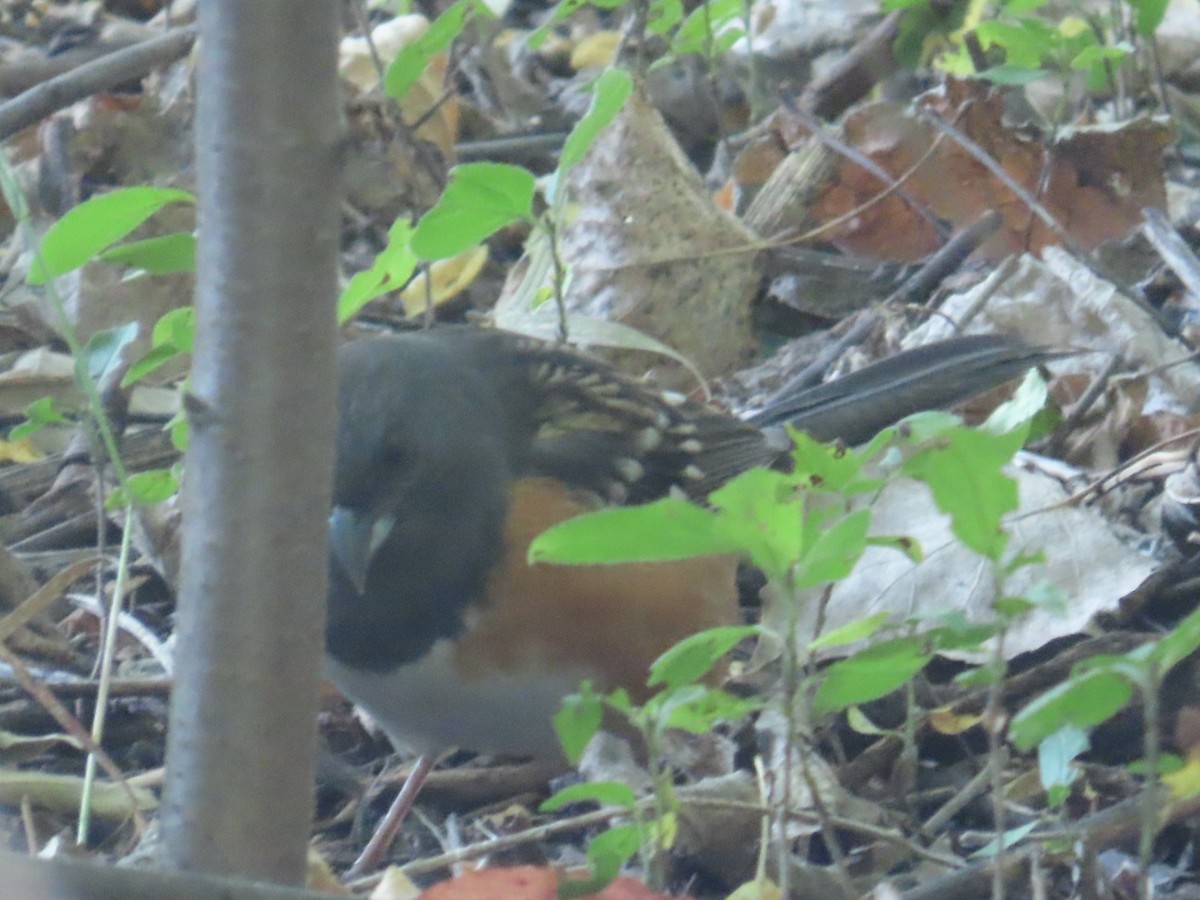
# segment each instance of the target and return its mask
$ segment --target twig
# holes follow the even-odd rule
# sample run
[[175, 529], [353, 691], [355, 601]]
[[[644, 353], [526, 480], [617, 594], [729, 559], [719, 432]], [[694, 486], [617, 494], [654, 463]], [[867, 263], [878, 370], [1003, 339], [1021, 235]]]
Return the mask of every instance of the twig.
[[188, 26], [114, 52], [33, 87], [0, 106], [0, 140], [4, 140], [53, 113], [89, 96], [144, 76], [156, 69], [172, 62], [189, 52], [196, 38], [196, 26]]

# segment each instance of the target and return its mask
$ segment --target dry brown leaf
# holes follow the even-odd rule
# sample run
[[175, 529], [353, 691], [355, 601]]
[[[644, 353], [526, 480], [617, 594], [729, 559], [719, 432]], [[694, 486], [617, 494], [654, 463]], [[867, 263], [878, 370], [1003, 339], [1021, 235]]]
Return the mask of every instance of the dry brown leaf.
[[[943, 243], [928, 219], [914, 208], [913, 202], [957, 228], [973, 222], [988, 209], [1001, 213], [1003, 227], [980, 251], [995, 260], [1021, 250], [1037, 251], [1061, 241], [1030, 210], [1025, 202], [962, 146], [908, 108], [887, 102], [865, 106], [846, 117], [841, 138], [896, 179], [905, 178], [902, 192], [885, 193], [888, 186], [849, 158], [839, 164], [837, 173], [812, 211], [817, 222], [849, 217], [824, 236], [851, 254], [884, 260], [917, 261]], [[1143, 118], [1115, 126], [1079, 128], [1062, 140], [1049, 144], [1004, 123], [1004, 96], [977, 83], [952, 80], [918, 99], [918, 108], [950, 123], [997, 162], [1007, 175], [1031, 194], [1086, 251], [1139, 225], [1143, 208], [1166, 208], [1162, 154], [1172, 134], [1163, 122]]]
[[[731, 371], [744, 361], [753, 345], [749, 319], [749, 299], [757, 284], [755, 236], [734, 218], [716, 206], [690, 162], [683, 155], [654, 107], [636, 91], [611, 125], [602, 132], [583, 161], [572, 170], [570, 197], [578, 209], [562, 239], [562, 254], [573, 272], [565, 304], [569, 311], [591, 319], [621, 322], [659, 340], [693, 360], [708, 378]], [[510, 281], [501, 308], [518, 306], [519, 285]], [[689, 378], [676, 383], [692, 386]]]

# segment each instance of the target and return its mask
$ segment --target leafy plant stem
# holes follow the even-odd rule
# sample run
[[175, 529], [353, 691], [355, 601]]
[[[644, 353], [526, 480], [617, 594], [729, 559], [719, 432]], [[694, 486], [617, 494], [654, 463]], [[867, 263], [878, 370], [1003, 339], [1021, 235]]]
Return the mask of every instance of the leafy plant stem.
[[[88, 415], [115, 475], [123, 496], [130, 497], [127, 487], [128, 475], [120, 455], [114, 430], [106, 412], [98, 385], [88, 369], [83, 348], [67, 313], [61, 296], [50, 279], [46, 285], [46, 292], [59, 323], [59, 331], [67, 345], [73, 360], [75, 381], [86, 397]], [[0, 162], [0, 187], [25, 241], [34, 249], [35, 256], [39, 256], [31, 225], [29, 207], [9, 162], [4, 157]], [[94, 780], [95, 754], [89, 752], [87, 770], [93, 777], [86, 782], [81, 802], [79, 829], [81, 841], [86, 837], [90, 789], [90, 785]], [[117, 574], [118, 587], [123, 586], [128, 562], [127, 551], [132, 510], [128, 500], [125, 507], [125, 535], [123, 539], [123, 551]], [[107, 705], [98, 698], [92, 732], [102, 735]], [[114, 591], [114, 599], [109, 619], [109, 629], [115, 628], [121, 593]], [[97, 471], [103, 470], [103, 462], [94, 460]], [[102, 569], [97, 574], [98, 585], [102, 584]], [[106, 668], [101, 674], [102, 678], [108, 674]], [[111, 664], [110, 655], [106, 661]]]
[[1002, 681], [1001, 675], [1005, 666], [1004, 645], [1005, 631], [1001, 630], [994, 639], [991, 663], [992, 676], [989, 682], [984, 717], [988, 742], [988, 767], [991, 774], [991, 797], [996, 838], [996, 851], [993, 863], [992, 897], [996, 900], [1003, 900], [1005, 895], [1004, 860], [1006, 852], [1006, 814], [1004, 792], [1004, 758], [1001, 733], [1002, 727], [1001, 695]]
[[560, 253], [558, 222], [555, 218], [548, 217], [543, 220], [543, 225], [546, 230], [552, 273], [553, 293], [558, 316], [559, 340], [566, 341], [568, 337], [568, 320], [565, 302], [566, 280], [566, 268]]
[[1146, 772], [1146, 783], [1143, 788], [1142, 820], [1139, 838], [1139, 895], [1147, 899], [1152, 896], [1150, 869], [1153, 853], [1153, 843], [1159, 827], [1158, 804], [1160, 798], [1159, 785], [1160, 708], [1159, 699], [1161, 680], [1158, 664], [1151, 663], [1149, 669], [1138, 681], [1144, 703], [1143, 730], [1143, 753]]
[[[106, 718], [103, 711], [107, 709], [107, 704], [112, 682], [120, 614], [126, 589], [131, 542], [133, 509], [132, 502], [126, 502], [123, 512], [123, 530], [115, 581], [113, 586], [112, 599], [105, 626], [96, 703], [96, 712], [93, 720], [91, 736], [97, 746], [102, 743]], [[89, 754], [86, 761], [76, 842], [84, 846], [87, 841], [90, 824], [91, 797], [94, 789], [97, 761], [95, 754]]]
[[[654, 789], [654, 803], [648, 820], [646, 807], [637, 807], [634, 812], [635, 820], [641, 833], [646, 835], [649, 821], [661, 821], [665, 807], [664, 802], [664, 772], [661, 764], [662, 754], [661, 750], [660, 729], [652, 724], [645, 732], [647, 736], [647, 750]], [[642, 840], [640, 846], [643, 868], [648, 877], [648, 882], [653, 888], [662, 887], [665, 878], [662, 862], [661, 835], [656, 834], [652, 840]]]
[[764, 116], [767, 100], [762, 72], [753, 49], [752, 13], [753, 9], [751, 0], [743, 0], [742, 7], [742, 13], [743, 25], [747, 47], [746, 57], [749, 69], [751, 92], [751, 98], [750, 120], [755, 123]]
[[898, 761], [899, 773], [906, 804], [910, 806], [908, 813], [915, 816], [917, 811], [910, 805], [915, 791], [918, 762], [916, 715], [917, 703], [916, 699], [915, 678], [905, 682], [905, 714], [902, 729], [902, 747]]
[[781, 896], [790, 896], [790, 850], [787, 832], [791, 807], [791, 790], [798, 724], [797, 719], [797, 704], [808, 700], [801, 695], [801, 653], [797, 635], [800, 599], [791, 578], [776, 579], [775, 583], [786, 592], [786, 634], [784, 643], [782, 683], [785, 738], [782, 772], [782, 784], [776, 811], [775, 827], [778, 853], [778, 880]]

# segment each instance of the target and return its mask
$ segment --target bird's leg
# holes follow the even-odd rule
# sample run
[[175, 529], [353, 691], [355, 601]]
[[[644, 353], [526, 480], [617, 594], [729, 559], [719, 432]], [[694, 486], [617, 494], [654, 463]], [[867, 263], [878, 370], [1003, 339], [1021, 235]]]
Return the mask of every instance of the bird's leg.
[[391, 846], [401, 825], [412, 807], [421, 788], [437, 762], [439, 755], [427, 753], [419, 756], [400, 790], [385, 815], [378, 824], [370, 840], [346, 874], [347, 879], [359, 877], [377, 869]]

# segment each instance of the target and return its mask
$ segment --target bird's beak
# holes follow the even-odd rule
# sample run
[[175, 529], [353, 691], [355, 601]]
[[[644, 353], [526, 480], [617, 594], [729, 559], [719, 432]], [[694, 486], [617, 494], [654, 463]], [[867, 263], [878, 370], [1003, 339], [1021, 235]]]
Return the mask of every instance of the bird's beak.
[[329, 517], [331, 555], [359, 593], [365, 593], [366, 583], [371, 562], [377, 550], [387, 538], [395, 523], [394, 516], [375, 517], [347, 507], [336, 506]]

